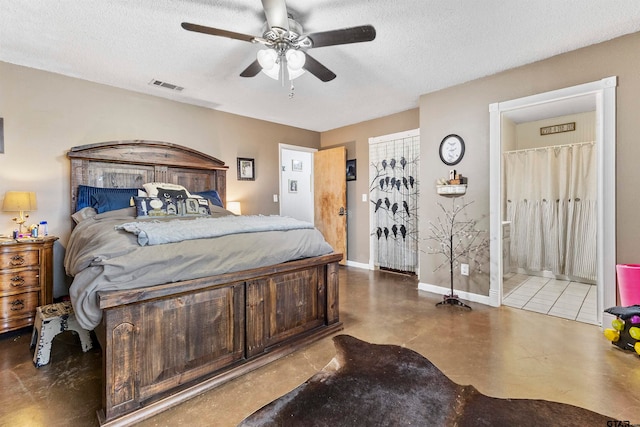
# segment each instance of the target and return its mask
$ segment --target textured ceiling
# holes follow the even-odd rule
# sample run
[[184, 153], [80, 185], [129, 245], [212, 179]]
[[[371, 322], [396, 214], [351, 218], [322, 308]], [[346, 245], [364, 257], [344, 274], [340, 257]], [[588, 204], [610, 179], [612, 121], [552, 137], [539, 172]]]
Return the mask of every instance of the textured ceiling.
[[[254, 59], [260, 45], [182, 30], [180, 24], [184, 21], [251, 35], [262, 36], [265, 19], [260, 0], [219, 1], [215, 0], [3, 0], [0, 4], [0, 61], [21, 65], [237, 114], [317, 131], [324, 131], [417, 107], [420, 95], [640, 30], [640, 0], [426, 0], [287, 0], [288, 10], [303, 26], [305, 33], [370, 24], [376, 28], [377, 36], [373, 42], [316, 48], [308, 53], [338, 75], [336, 79], [324, 83], [308, 73], [295, 80], [295, 96], [289, 97], [290, 88], [260, 73], [251, 79], [238, 76]], [[153, 78], [184, 87], [182, 93], [148, 85]]]

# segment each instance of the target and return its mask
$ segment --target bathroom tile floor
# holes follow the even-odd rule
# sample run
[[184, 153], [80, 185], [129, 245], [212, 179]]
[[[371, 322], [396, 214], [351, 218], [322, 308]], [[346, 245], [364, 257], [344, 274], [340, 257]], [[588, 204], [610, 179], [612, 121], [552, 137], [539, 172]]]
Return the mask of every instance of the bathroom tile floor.
[[597, 311], [596, 286], [579, 282], [551, 279], [542, 277], [519, 274], [512, 274], [505, 277], [503, 284], [504, 292], [504, 305], [586, 323], [593, 324], [598, 324]]

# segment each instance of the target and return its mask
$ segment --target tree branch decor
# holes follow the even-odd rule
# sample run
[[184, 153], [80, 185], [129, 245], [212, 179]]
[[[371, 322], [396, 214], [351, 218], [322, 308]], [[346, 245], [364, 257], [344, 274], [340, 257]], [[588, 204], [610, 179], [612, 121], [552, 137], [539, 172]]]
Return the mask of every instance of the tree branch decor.
[[435, 243], [427, 248], [429, 254], [438, 254], [444, 257], [442, 263], [435, 268], [434, 272], [448, 265], [450, 274], [450, 294], [444, 296], [444, 300], [436, 305], [446, 304], [472, 308], [460, 301], [454, 291], [454, 272], [459, 266], [462, 260], [466, 260], [469, 265], [473, 265], [475, 271], [481, 272], [481, 255], [490, 247], [485, 231], [476, 229], [477, 220], [463, 218], [464, 210], [474, 201], [456, 205], [456, 198], [452, 198], [452, 205], [450, 209], [445, 208], [441, 203], [437, 203], [443, 213], [443, 217], [438, 217], [436, 223], [429, 221], [429, 235], [426, 239]]

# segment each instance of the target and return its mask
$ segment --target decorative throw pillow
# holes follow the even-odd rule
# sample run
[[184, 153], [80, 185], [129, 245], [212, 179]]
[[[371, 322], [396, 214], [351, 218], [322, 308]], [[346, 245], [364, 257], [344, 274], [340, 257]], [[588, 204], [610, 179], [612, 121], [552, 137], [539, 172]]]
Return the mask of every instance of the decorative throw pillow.
[[189, 192], [184, 186], [176, 184], [159, 182], [151, 182], [143, 184], [143, 187], [149, 197], [156, 197], [158, 193], [158, 187], [168, 190], [183, 190], [190, 196]]
[[177, 217], [186, 216], [191, 216], [210, 215], [211, 213], [206, 199], [189, 198], [183, 199], [168, 198], [148, 197], [134, 197], [137, 218], [162, 217], [173, 216]]
[[166, 189], [161, 187], [157, 187], [157, 192], [156, 197], [166, 199], [170, 198], [177, 199], [186, 199], [190, 197], [190, 196], [186, 190]]
[[197, 196], [201, 196], [209, 200], [212, 204], [220, 207], [224, 207], [220, 197], [217, 191], [213, 190], [206, 190], [208, 191], [196, 192], [192, 193], [192, 196], [197, 195]]

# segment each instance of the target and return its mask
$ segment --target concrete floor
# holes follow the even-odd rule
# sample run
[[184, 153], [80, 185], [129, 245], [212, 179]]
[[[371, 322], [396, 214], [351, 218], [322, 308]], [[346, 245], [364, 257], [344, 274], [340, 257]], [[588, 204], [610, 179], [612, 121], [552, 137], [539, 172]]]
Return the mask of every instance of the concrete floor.
[[[483, 393], [497, 397], [546, 399], [577, 405], [634, 424], [640, 423], [640, 356], [625, 352], [610, 344], [597, 326], [508, 307], [494, 308], [472, 303], [473, 311], [450, 306], [434, 307], [441, 297], [417, 290], [416, 279], [395, 274], [342, 267], [340, 273], [340, 309], [345, 333], [370, 342], [401, 345], [413, 349], [429, 359], [454, 381], [460, 384], [472, 384]], [[33, 426], [62, 427], [98, 425], [95, 413], [100, 405], [100, 382], [101, 356], [99, 350], [82, 353], [78, 338], [69, 332], [59, 335], [54, 342], [50, 365], [37, 369], [33, 366], [30, 348], [30, 330], [0, 335], [0, 426]], [[234, 426], [252, 412], [302, 383], [328, 363], [335, 353], [331, 338], [326, 338], [288, 356], [142, 422], [138, 426]]]

